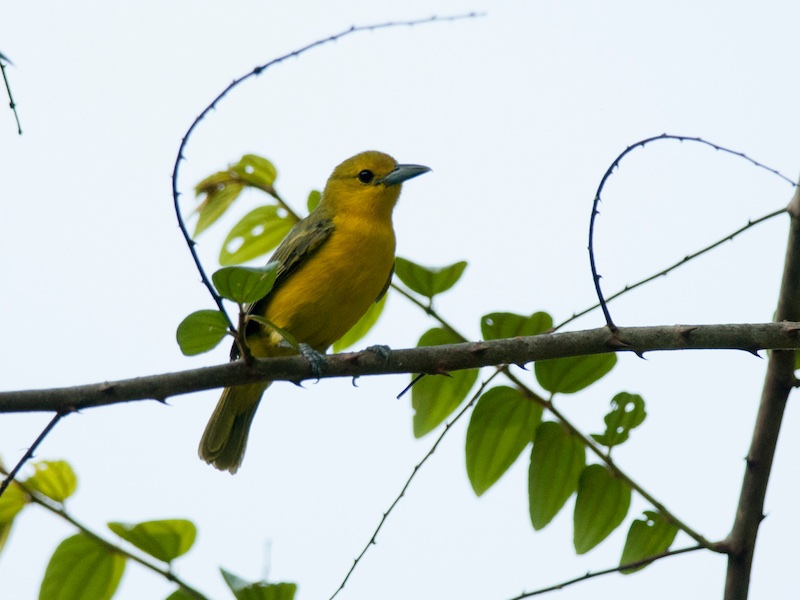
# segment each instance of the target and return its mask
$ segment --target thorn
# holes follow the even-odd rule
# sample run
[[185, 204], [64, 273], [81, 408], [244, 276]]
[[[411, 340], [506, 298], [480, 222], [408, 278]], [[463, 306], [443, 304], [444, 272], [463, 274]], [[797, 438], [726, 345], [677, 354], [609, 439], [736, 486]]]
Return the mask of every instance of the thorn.
[[745, 351], [760, 359], [764, 359], [763, 358], [759, 353], [760, 352], [756, 349], [744, 349], [744, 351]]
[[353, 387], [358, 387], [357, 380], [358, 380], [358, 376], [354, 376], [352, 379], [351, 383]]
[[489, 348], [482, 342], [477, 342], [470, 345], [468, 351], [475, 354], [480, 354], [486, 352]]
[[679, 327], [677, 331], [680, 338], [685, 341], [688, 341], [689, 335], [698, 328], [695, 326], [683, 326]]
[[[606, 346], [610, 348], [615, 350], [624, 349], [631, 349], [629, 345], [621, 340], [615, 334], [606, 342]], [[633, 351], [638, 354], [638, 351], [634, 350]]]

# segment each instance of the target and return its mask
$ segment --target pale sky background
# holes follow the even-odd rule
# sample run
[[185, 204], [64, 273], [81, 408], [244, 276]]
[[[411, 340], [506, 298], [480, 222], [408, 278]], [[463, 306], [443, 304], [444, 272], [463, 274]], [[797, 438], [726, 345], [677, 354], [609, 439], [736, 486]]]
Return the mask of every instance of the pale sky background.
[[[482, 19], [358, 34], [272, 68], [225, 99], [189, 142], [179, 184], [188, 213], [194, 183], [250, 151], [269, 157], [278, 167], [281, 194], [299, 208], [342, 159], [370, 147], [434, 169], [406, 185], [395, 215], [399, 254], [430, 266], [469, 261], [463, 280], [436, 304], [446, 319], [477, 340], [482, 313], [550, 311], [557, 323], [594, 302], [585, 243], [592, 198], [606, 166], [631, 142], [664, 132], [697, 136], [740, 150], [794, 178], [800, 170], [797, 26], [800, 8], [796, 2], [481, 2], [445, 1], [270, 2], [181, 0], [110, 3], [75, 1], [6, 4], [0, 22], [0, 50], [16, 63], [8, 71], [25, 133], [18, 138], [10, 110], [0, 110], [0, 278], [3, 282], [2, 390], [67, 386], [198, 367], [226, 361], [227, 346], [196, 359], [182, 356], [174, 340], [175, 327], [187, 313], [211, 306], [175, 224], [169, 178], [181, 137], [195, 117], [228, 82], [270, 59], [353, 25], [484, 10]], [[323, 382], [300, 389], [284, 383], [271, 388], [255, 420], [245, 465], [234, 478], [197, 460], [196, 445], [219, 392], [92, 410], [65, 419], [40, 447], [39, 459], [69, 459], [79, 477], [79, 490], [67, 505], [74, 516], [102, 532], [107, 521], [187, 517], [200, 527], [196, 547], [174, 566], [180, 575], [213, 598], [230, 598], [216, 568], [221, 565], [244, 578], [297, 582], [300, 600], [327, 600], [436, 434], [414, 440], [409, 401], [393, 399], [408, 379], [400, 376]], [[525, 456], [480, 500], [471, 492], [464, 468], [465, 419], [451, 433], [424, 469], [339, 598], [346, 600], [440, 599], [501, 600], [617, 563], [630, 520], [650, 506], [635, 495], [626, 525], [589, 554], [576, 558], [572, 546], [572, 501], [545, 531], [534, 533], [528, 517]], [[737, 351], [624, 355], [610, 376], [581, 394], [560, 398], [559, 406], [588, 432], [600, 431], [610, 398], [619, 391], [641, 393], [647, 402], [648, 420], [615, 455], [623, 468], [694, 528], [713, 540], [726, 536], [732, 523], [766, 362]], [[697, 146], [668, 141], [635, 153], [608, 184], [599, 225], [598, 256], [607, 293], [651, 273], [790, 200], [790, 185], [740, 160]], [[783, 217], [753, 230], [711, 255], [611, 305], [619, 325], [769, 321], [775, 308], [788, 222]], [[790, 402], [778, 449], [753, 571], [752, 598], [796, 598], [798, 408]], [[661, 562], [633, 576], [610, 575], [554, 594], [558, 598], [720, 598], [726, 569], [724, 556], [694, 553]], [[35, 598], [49, 555], [72, 527], [33, 506], [23, 512], [0, 559], [0, 582], [19, 599]], [[432, 322], [402, 298], [390, 297], [386, 314], [367, 342], [410, 347]], [[14, 464], [51, 417], [41, 414], [0, 417], [0, 454]], [[164, 599], [174, 586], [134, 564], [128, 565], [117, 599]], [[224, 225], [201, 239], [201, 253], [212, 271]], [[602, 325], [599, 312], [571, 324], [575, 330]], [[240, 200], [239, 216], [262, 200], [254, 194]], [[673, 547], [690, 545], [680, 534]]]

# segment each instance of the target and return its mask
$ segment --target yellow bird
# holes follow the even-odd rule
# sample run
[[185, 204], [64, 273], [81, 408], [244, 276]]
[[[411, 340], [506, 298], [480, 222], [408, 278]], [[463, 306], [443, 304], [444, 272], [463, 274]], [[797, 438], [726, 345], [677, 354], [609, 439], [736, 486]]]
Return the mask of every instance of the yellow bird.
[[[398, 164], [391, 156], [375, 151], [366, 151], [348, 159], [335, 168], [327, 182], [319, 204], [313, 212], [294, 226], [269, 260], [279, 262], [277, 279], [271, 293], [247, 308], [249, 314], [258, 315], [291, 334], [300, 343], [322, 353], [348, 331], [370, 307], [386, 293], [393, 273], [395, 256], [395, 237], [391, 217], [404, 181], [430, 171], [428, 167], [410, 164]], [[262, 395], [271, 381], [225, 388], [200, 441], [198, 453], [201, 458], [218, 469], [236, 473], [242, 462], [250, 426]], [[279, 332], [251, 320], [246, 329], [246, 343], [255, 358], [271, 357], [297, 353], [285, 343]], [[235, 345], [231, 357], [236, 357]]]

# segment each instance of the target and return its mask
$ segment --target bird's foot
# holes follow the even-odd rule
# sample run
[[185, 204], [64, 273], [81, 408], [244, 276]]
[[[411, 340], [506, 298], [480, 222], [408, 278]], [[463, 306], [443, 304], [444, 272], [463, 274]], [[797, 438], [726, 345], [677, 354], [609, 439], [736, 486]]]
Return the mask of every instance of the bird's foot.
[[307, 344], [301, 343], [297, 346], [301, 355], [308, 361], [311, 371], [318, 382], [322, 375], [323, 369], [327, 361], [324, 354], [316, 350]]
[[369, 352], [377, 355], [384, 360], [387, 364], [391, 355], [391, 350], [389, 346], [385, 345], [373, 345], [364, 349], [364, 352]]

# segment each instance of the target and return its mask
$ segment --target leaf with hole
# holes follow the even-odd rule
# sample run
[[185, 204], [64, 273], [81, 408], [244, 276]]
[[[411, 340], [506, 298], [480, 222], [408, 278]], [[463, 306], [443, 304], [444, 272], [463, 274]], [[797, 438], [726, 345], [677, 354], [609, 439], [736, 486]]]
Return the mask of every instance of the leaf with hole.
[[254, 154], [246, 154], [241, 158], [239, 162], [229, 168], [229, 172], [235, 177], [249, 186], [258, 188], [266, 192], [271, 195], [275, 196], [274, 183], [277, 177], [277, 171], [273, 164], [267, 159]]
[[[461, 403], [466, 397], [477, 379], [478, 373], [477, 369], [457, 371], [448, 376], [442, 375], [428, 375], [417, 381], [411, 389], [412, 395], [412, 406], [415, 412], [413, 419], [413, 429], [415, 437], [421, 437], [434, 429], [446, 419]], [[439, 328], [433, 328], [422, 335], [418, 343], [419, 347], [458, 343], [462, 340], [449, 331]]]
[[532, 441], [535, 431], [541, 420], [542, 408], [527, 398], [517, 389], [505, 386], [499, 386], [489, 390], [480, 397], [471, 416], [466, 438], [466, 468], [469, 479], [475, 493], [480, 496], [494, 484], [517, 459], [526, 446]]
[[460, 278], [467, 266], [467, 262], [461, 261], [441, 268], [425, 267], [397, 256], [395, 266], [395, 272], [400, 280], [413, 291], [430, 298], [451, 288]]
[[481, 318], [481, 332], [484, 340], [501, 339], [523, 336], [531, 336], [541, 334], [553, 327], [552, 317], [547, 312], [537, 312], [530, 316], [525, 316], [507, 312], [496, 312], [485, 315]]
[[65, 461], [40, 461], [33, 464], [35, 473], [24, 482], [27, 486], [58, 502], [62, 502], [76, 491], [77, 483], [77, 478], [70, 465]]
[[179, 325], [176, 332], [176, 339], [183, 354], [188, 356], [200, 354], [211, 350], [218, 345], [228, 332], [228, 323], [225, 317], [220, 311], [207, 309], [194, 312], [187, 316]]
[[574, 515], [574, 529], [573, 542], [577, 554], [584, 554], [600, 543], [621, 524], [627, 514], [631, 499], [631, 490], [624, 482], [614, 477], [606, 467], [594, 463], [584, 469], [579, 480]]
[[646, 417], [644, 399], [639, 395], [622, 392], [613, 397], [611, 401], [612, 410], [603, 418], [606, 425], [606, 431], [602, 434], [592, 434], [591, 437], [600, 444], [610, 448], [627, 441], [630, 431], [640, 425]]
[[56, 549], [48, 563], [40, 589], [39, 600], [109, 600], [113, 597], [124, 571], [126, 562], [125, 557], [107, 546], [81, 533], [65, 539]]
[[231, 230], [222, 245], [219, 257], [220, 264], [225, 266], [239, 264], [263, 256], [278, 246], [297, 222], [283, 209], [274, 205], [267, 205], [256, 208], [243, 217]]
[[539, 530], [546, 526], [558, 513], [572, 494], [576, 491], [579, 479], [585, 465], [585, 449], [580, 439], [576, 436], [572, 435], [560, 424], [552, 421], [543, 421], [537, 429], [531, 456], [529, 472], [529, 506], [531, 521], [535, 530]]
[[[670, 547], [676, 536], [678, 529], [664, 518], [660, 513], [653, 511], [644, 511], [644, 518], [634, 520], [630, 527], [620, 562], [620, 565], [631, 564], [666, 552]], [[622, 574], [629, 574], [644, 568], [646, 564], [634, 568], [622, 570]]]
[[198, 220], [196, 224], [193, 236], [196, 237], [221, 217], [238, 197], [244, 187], [242, 183], [231, 177], [230, 173], [223, 171], [214, 174], [206, 178], [195, 186], [195, 192], [198, 197], [205, 195], [195, 211], [198, 215]]
[[579, 391], [587, 387], [607, 374], [616, 364], [617, 358], [614, 353], [601, 354], [542, 360], [535, 362], [534, 369], [537, 380], [542, 387], [549, 392], [567, 394]]
[[195, 525], [190, 521], [183, 519], [171, 519], [167, 520], [157, 520], [133, 524], [127, 524], [119, 522], [108, 522], [109, 529], [123, 539], [150, 555], [164, 562], [169, 562], [186, 553], [193, 546], [197, 533]]

